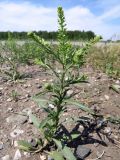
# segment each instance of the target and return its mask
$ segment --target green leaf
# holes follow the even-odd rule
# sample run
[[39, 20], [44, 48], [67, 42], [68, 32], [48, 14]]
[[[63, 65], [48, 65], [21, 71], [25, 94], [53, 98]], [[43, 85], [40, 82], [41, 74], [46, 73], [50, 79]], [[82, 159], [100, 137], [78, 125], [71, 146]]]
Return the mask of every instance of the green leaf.
[[[66, 100], [63, 102], [67, 102], [69, 104], [74, 105], [81, 109], [81, 110], [89, 113], [94, 115], [95, 113], [88, 107], [83, 105], [76, 101]], [[74, 107], [74, 106], [73, 105], [73, 107]]]
[[37, 117], [32, 114], [29, 115], [29, 116], [36, 128], [37, 127], [39, 130], [40, 122], [37, 118], [35, 118]]
[[72, 139], [75, 139], [79, 137], [80, 135], [80, 133], [72, 133], [71, 136]]
[[56, 140], [58, 139], [53, 139], [53, 141], [54, 141], [58, 148], [62, 153], [67, 160], [76, 160], [76, 159], [69, 147], [66, 146], [61, 143], [63, 142]]
[[45, 108], [45, 107], [49, 102], [50, 104], [50, 100], [45, 99], [37, 96], [35, 96], [31, 98], [39, 105], [39, 107]]
[[73, 154], [70, 148], [66, 146], [65, 146], [62, 151], [62, 152], [64, 156], [67, 160], [76, 160], [76, 158]]
[[28, 151], [32, 151], [36, 149], [34, 148], [33, 148], [31, 144], [26, 141], [22, 140], [18, 141], [18, 146], [21, 150]]
[[62, 142], [57, 140], [58, 139], [53, 138], [53, 140], [57, 146], [59, 150], [62, 150], [63, 146]]
[[40, 125], [39, 123], [39, 129], [42, 129], [46, 124], [47, 123], [49, 122], [50, 118], [48, 117], [41, 121]]
[[50, 153], [50, 157], [54, 159], [55, 160], [64, 160], [64, 158], [61, 152], [55, 151], [54, 151]]
[[109, 87], [115, 91], [115, 92], [120, 93], [120, 85], [116, 85], [118, 84], [114, 85], [112, 85]]

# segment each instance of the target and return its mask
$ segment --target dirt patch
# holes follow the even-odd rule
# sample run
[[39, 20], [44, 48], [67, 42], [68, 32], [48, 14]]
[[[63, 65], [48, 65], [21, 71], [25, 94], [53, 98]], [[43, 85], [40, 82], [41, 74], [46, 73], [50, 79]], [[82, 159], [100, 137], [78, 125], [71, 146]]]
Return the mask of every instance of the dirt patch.
[[[42, 85], [46, 82], [52, 82], [53, 78], [49, 71], [45, 71], [37, 66], [25, 66], [20, 68], [22, 72], [29, 76], [18, 82], [14, 83], [10, 81], [6, 81], [3, 77], [0, 77], [0, 139], [1, 145], [0, 154], [0, 158], [6, 155], [10, 155], [13, 159], [17, 149], [16, 141], [20, 139], [26, 139], [28, 140], [34, 137], [38, 137], [39, 133], [35, 127], [31, 123], [28, 117], [25, 118], [23, 114], [25, 112], [31, 112], [37, 115], [42, 120], [45, 116], [42, 110], [38, 108], [31, 98], [35, 94], [40, 92]], [[81, 69], [81, 72], [84, 72], [88, 77], [89, 83], [75, 85], [72, 92], [78, 92], [78, 94], [74, 97], [82, 103], [85, 104], [91, 108], [96, 107], [101, 113], [105, 115], [109, 114], [113, 116], [120, 117], [120, 95], [115, 92], [109, 88], [111, 84], [115, 84], [117, 82], [120, 86], [120, 81], [109, 78], [108, 76], [102, 73], [93, 71], [93, 69], [89, 67]], [[91, 133], [90, 135], [92, 139], [90, 138], [86, 144], [83, 144], [91, 149], [92, 153], [85, 159], [89, 160], [94, 159], [101, 156], [101, 160], [118, 160], [120, 156], [120, 141], [119, 143], [120, 135], [119, 125], [108, 124], [112, 136], [116, 143], [115, 144], [104, 136], [101, 137], [107, 145], [100, 144], [97, 142], [101, 141], [100, 137], [95, 133]], [[68, 117], [74, 115], [74, 117], [79, 117], [85, 113], [80, 110], [69, 108], [67, 112], [63, 114], [63, 119]], [[33, 155], [29, 156], [28, 154], [22, 152], [22, 160], [40, 160], [40, 154]], [[16, 91], [17, 95], [17, 100], [13, 100], [12, 91]], [[66, 124], [67, 128], [71, 129], [76, 127], [71, 123]], [[18, 133], [16, 133], [16, 129], [21, 131]], [[17, 123], [17, 118], [19, 120]], [[21, 118], [20, 114], [21, 112]]]

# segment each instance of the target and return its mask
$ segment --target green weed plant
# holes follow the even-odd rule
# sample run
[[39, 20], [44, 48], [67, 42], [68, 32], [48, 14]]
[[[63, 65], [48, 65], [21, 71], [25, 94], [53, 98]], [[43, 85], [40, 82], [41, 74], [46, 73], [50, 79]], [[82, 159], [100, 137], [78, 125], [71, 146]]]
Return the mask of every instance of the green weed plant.
[[[33, 123], [39, 130], [42, 137], [37, 142], [39, 146], [37, 150], [33, 147], [26, 141], [19, 141], [19, 147], [24, 150], [31, 151], [35, 152], [44, 151], [47, 145], [51, 145], [55, 144], [58, 149], [52, 152], [48, 152], [49, 155], [56, 160], [65, 160], [63, 159], [72, 160], [76, 160], [76, 159], [71, 150], [68, 146], [64, 144], [65, 140], [69, 141], [69, 140], [77, 137], [78, 135], [74, 134], [69, 137], [66, 135], [59, 135], [59, 131], [61, 128], [62, 124], [60, 120], [63, 114], [67, 109], [71, 105], [75, 106], [82, 110], [91, 114], [95, 113], [89, 108], [73, 100], [73, 98], [76, 93], [68, 94], [68, 91], [71, 90], [72, 85], [79, 83], [82, 83], [86, 81], [86, 77], [83, 73], [82, 76], [78, 71], [74, 72], [74, 67], [81, 67], [85, 62], [85, 56], [88, 52], [92, 45], [93, 45], [100, 40], [100, 37], [98, 36], [86, 43], [83, 48], [77, 48], [72, 46], [69, 42], [67, 36], [67, 32], [64, 14], [62, 7], [58, 7], [58, 43], [57, 47], [50, 46], [46, 41], [32, 32], [28, 34], [34, 41], [38, 43], [41, 50], [44, 54], [44, 57], [39, 57], [39, 64], [42, 66], [47, 68], [53, 72], [54, 81], [50, 83], [46, 83], [43, 88], [43, 91], [33, 97], [33, 100], [37, 102], [40, 108], [41, 108], [47, 113], [47, 117], [40, 122], [37, 117], [32, 114], [31, 113], [30, 117]], [[54, 58], [56, 65], [52, 63]]]

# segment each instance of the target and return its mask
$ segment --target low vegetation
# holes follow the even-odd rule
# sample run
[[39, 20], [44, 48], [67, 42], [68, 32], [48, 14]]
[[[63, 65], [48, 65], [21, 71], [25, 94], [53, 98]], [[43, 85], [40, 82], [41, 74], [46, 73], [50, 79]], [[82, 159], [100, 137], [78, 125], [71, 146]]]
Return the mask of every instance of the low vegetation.
[[96, 46], [92, 47], [89, 54], [88, 55], [88, 62], [96, 69], [101, 70], [107, 74], [111, 77], [116, 78], [120, 78], [120, 43], [113, 44], [109, 43], [104, 44], [99, 46]]

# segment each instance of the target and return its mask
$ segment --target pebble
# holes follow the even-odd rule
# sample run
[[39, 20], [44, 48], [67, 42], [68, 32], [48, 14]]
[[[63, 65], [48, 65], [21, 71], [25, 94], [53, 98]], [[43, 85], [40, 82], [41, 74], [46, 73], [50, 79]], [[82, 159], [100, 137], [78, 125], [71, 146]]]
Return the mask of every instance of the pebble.
[[13, 100], [10, 98], [9, 98], [5, 101], [10, 102]]
[[67, 96], [71, 96], [73, 94], [73, 90], [68, 90], [67, 92]]
[[11, 160], [10, 156], [8, 155], [7, 155], [3, 157], [2, 156], [1, 160]]
[[10, 117], [6, 118], [7, 123], [15, 123], [16, 125], [25, 124], [23, 123], [27, 122], [28, 117], [27, 116], [19, 115], [11, 115]]
[[25, 113], [28, 117], [31, 113], [32, 115], [32, 110], [30, 108], [26, 108], [22, 110], [22, 113]]
[[31, 157], [30, 156], [30, 153], [28, 152], [23, 152], [24, 156], [27, 158]]
[[41, 81], [45, 82], [48, 80], [44, 79]]
[[110, 135], [112, 132], [111, 128], [109, 127], [105, 127], [104, 132], [106, 134]]
[[79, 130], [82, 134], [84, 130], [84, 127], [81, 125], [79, 126]]
[[24, 131], [19, 129], [15, 129], [14, 131], [10, 133], [10, 136], [13, 138], [15, 138], [19, 136], [19, 135], [24, 133]]
[[37, 85], [38, 90], [39, 89], [42, 88], [42, 85]]
[[[42, 160], [46, 160], [46, 156], [44, 155], [40, 155], [40, 159]], [[53, 160], [52, 158], [51, 160]], [[50, 159], [49, 158], [49, 160], [50, 160]]]
[[14, 141], [13, 144], [14, 142], [14, 147], [18, 147], [18, 141]]
[[19, 149], [17, 149], [14, 156], [13, 160], [20, 160], [21, 158], [21, 154]]
[[33, 124], [33, 122], [30, 116], [29, 117], [28, 122], [29, 124]]
[[52, 109], [56, 108], [55, 107], [53, 104], [49, 104], [48, 107]]
[[23, 85], [24, 88], [28, 88], [28, 85], [26, 84]]
[[30, 98], [31, 96], [29, 93], [25, 95], [25, 98]]
[[53, 159], [49, 156], [48, 155], [48, 160], [55, 160]]
[[108, 100], [111, 98], [107, 95], [104, 95], [105, 99]]
[[92, 150], [81, 145], [80, 144], [77, 148], [76, 153], [77, 157], [83, 160], [83, 159], [87, 157], [91, 151]]
[[119, 84], [120, 84], [120, 81], [118, 80], [114, 83]]
[[3, 142], [0, 142], [0, 149], [1, 151], [4, 147]]
[[12, 112], [13, 110], [12, 106], [11, 108], [10, 106], [7, 110], [7, 112]]
[[49, 82], [53, 82], [53, 79], [50, 79]]

